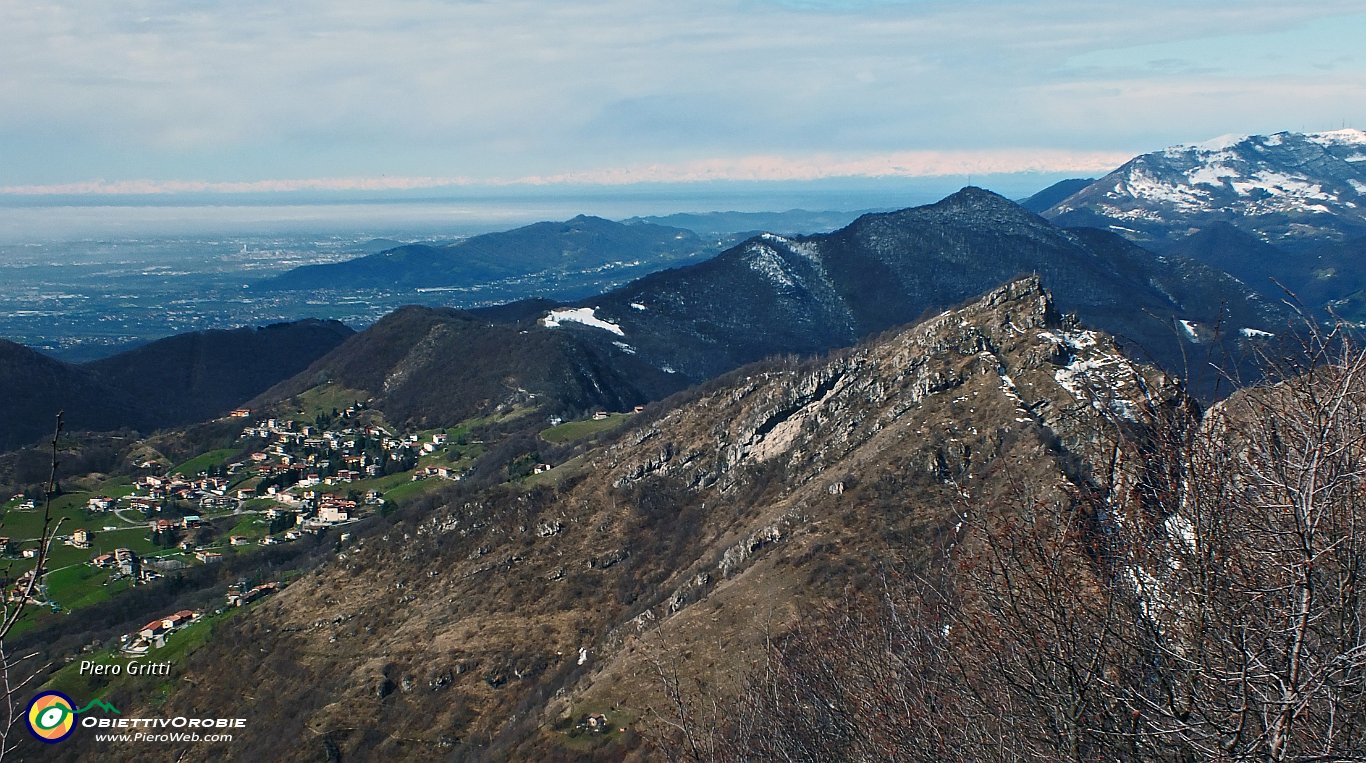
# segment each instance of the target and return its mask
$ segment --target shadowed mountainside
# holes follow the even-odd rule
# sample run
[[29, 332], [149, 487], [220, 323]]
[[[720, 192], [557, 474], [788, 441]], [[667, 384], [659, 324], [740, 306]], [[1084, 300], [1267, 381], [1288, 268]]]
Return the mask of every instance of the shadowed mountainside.
[[337, 321], [307, 320], [255, 328], [203, 331], [173, 336], [100, 360], [81, 365], [66, 364], [15, 343], [0, 341], [0, 417], [7, 423], [0, 433], [0, 449], [28, 444], [50, 432], [57, 410], [66, 411], [66, 429], [99, 431], [126, 428], [142, 430], [192, 423], [224, 414], [279, 381], [301, 372], [311, 361], [342, 343], [355, 332]]

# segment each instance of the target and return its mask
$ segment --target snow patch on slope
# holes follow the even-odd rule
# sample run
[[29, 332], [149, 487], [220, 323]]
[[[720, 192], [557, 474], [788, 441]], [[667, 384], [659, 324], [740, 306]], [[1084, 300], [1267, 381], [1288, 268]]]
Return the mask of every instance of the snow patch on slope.
[[1222, 151], [1235, 146], [1247, 140], [1251, 136], [1238, 134], [1225, 134], [1200, 143], [1192, 144], [1188, 147], [1201, 151], [1210, 152]]
[[1321, 185], [1310, 182], [1303, 176], [1294, 176], [1270, 170], [1260, 170], [1252, 175], [1258, 181], [1258, 185], [1274, 195], [1286, 194], [1319, 200], [1336, 200], [1332, 195], [1325, 193]]
[[1208, 197], [1208, 192], [1182, 184], [1165, 181], [1145, 169], [1135, 167], [1127, 178], [1121, 182], [1118, 190], [1135, 198], [1166, 202], [1182, 208], [1193, 209], [1201, 207]]
[[776, 250], [763, 244], [756, 244], [751, 247], [747, 263], [752, 270], [768, 279], [776, 285], [785, 288], [795, 288], [796, 282], [783, 263]]
[[546, 328], [557, 328], [568, 322], [579, 323], [588, 326], [605, 330], [620, 336], [626, 336], [620, 326], [601, 319], [595, 316], [595, 308], [554, 309], [540, 321]]
[[1137, 421], [1137, 408], [1134, 401], [1124, 395], [1129, 391], [1147, 398], [1146, 386], [1133, 365], [1121, 355], [1101, 348], [1095, 332], [1082, 330], [1066, 332], [1056, 331], [1039, 332], [1038, 337], [1058, 343], [1068, 351], [1070, 358], [1066, 364], [1054, 372], [1054, 380], [1077, 401], [1089, 402], [1094, 408], [1131, 421]]
[[1207, 166], [1201, 166], [1187, 173], [1188, 180], [1193, 184], [1200, 185], [1221, 186], [1225, 178], [1238, 178], [1242, 176], [1237, 170], [1221, 164], [1216, 164]]
[[1187, 338], [1191, 343], [1199, 343], [1200, 339], [1196, 330], [1198, 325], [1188, 320], [1180, 319], [1178, 322]]

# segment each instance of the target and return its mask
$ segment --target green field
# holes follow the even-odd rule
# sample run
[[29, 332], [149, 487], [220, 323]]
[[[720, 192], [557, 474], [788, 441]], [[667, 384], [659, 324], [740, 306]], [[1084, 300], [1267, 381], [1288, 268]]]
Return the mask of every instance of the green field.
[[144, 555], [162, 550], [150, 540], [149, 530], [145, 527], [138, 527], [121, 530], [97, 532], [93, 533], [91, 549], [87, 550], [88, 558], [104, 553], [111, 552], [117, 548], [127, 548], [140, 555]]
[[487, 449], [485, 445], [478, 443], [468, 443], [464, 445], [447, 444], [444, 448], [433, 453], [424, 455], [419, 458], [418, 464], [419, 468], [430, 466], [448, 466], [462, 471], [470, 468], [473, 464]]
[[223, 465], [232, 457], [242, 452], [242, 448], [225, 448], [206, 452], [187, 461], [172, 469], [170, 473], [193, 477], [207, 470], [211, 467], [218, 467]]
[[[61, 520], [60, 532], [64, 534], [78, 527], [99, 521], [99, 515], [86, 512], [86, 503], [93, 494], [82, 492], [60, 495], [52, 501], [51, 514], [54, 521]], [[44, 507], [41, 501], [35, 510], [25, 511], [14, 509], [7, 509], [0, 516], [0, 535], [9, 537], [14, 540], [29, 539], [36, 539], [42, 531]]]
[[579, 455], [543, 473], [529, 475], [521, 480], [521, 484], [525, 486], [547, 485], [556, 483], [580, 471], [585, 460], [585, 456]]
[[[268, 534], [269, 522], [263, 515], [245, 515], [232, 528], [225, 533], [220, 542], [214, 541], [226, 549], [239, 553], [257, 549], [259, 540]], [[252, 539], [250, 544], [242, 546], [230, 546], [230, 537], [236, 535]]]
[[[80, 549], [61, 543], [54, 543], [50, 546], [47, 566], [48, 572], [44, 579], [49, 600], [63, 610], [70, 611], [107, 600], [130, 587], [131, 583], [126, 579], [112, 580], [112, 572], [91, 567], [87, 562], [95, 556], [122, 547], [132, 549], [143, 558], [157, 557], [178, 558], [191, 564], [195, 563], [193, 557], [172, 549], [161, 549], [150, 542], [145, 529], [135, 528], [118, 531], [93, 531], [91, 549]], [[53, 616], [44, 606], [28, 608], [16, 628], [27, 630], [35, 621]], [[10, 575], [17, 575], [32, 568], [36, 560], [19, 558], [11, 561]]]
[[540, 436], [549, 443], [562, 444], [577, 441], [614, 428], [620, 425], [633, 414], [626, 413], [609, 413], [606, 419], [596, 420], [591, 419], [568, 422], [540, 431]]
[[130, 585], [126, 579], [110, 582], [110, 571], [97, 569], [85, 564], [80, 564], [55, 570], [45, 577], [49, 599], [66, 610], [73, 610], [107, 600], [117, 593], [126, 590]]
[[411, 472], [401, 472], [368, 479], [363, 479], [348, 483], [341, 483], [333, 485], [320, 485], [315, 488], [319, 493], [334, 495], [345, 495], [354, 490], [362, 495], [370, 490], [377, 490], [382, 493], [392, 488], [406, 483], [411, 480]]
[[[369, 394], [328, 382], [303, 392], [287, 402], [294, 407], [288, 418], [304, 424], [312, 424], [320, 414], [330, 416], [334, 410], [340, 412], [359, 401], [364, 401], [370, 398]], [[379, 411], [366, 411], [369, 415], [378, 420]]]
[[[96, 531], [104, 525], [125, 527], [129, 525], [113, 513], [89, 512], [86, 507], [88, 499], [100, 495], [115, 497], [123, 497], [133, 493], [133, 486], [125, 479], [111, 481], [101, 484], [94, 492], [73, 492], [59, 496], [52, 501], [51, 514], [54, 523], [61, 522], [56, 531], [62, 535], [69, 535], [72, 530], [81, 527]], [[44, 509], [41, 502], [36, 509], [22, 511], [12, 507], [17, 506], [16, 501], [8, 503], [0, 512], [0, 536], [6, 536], [17, 542], [36, 540], [42, 530]]]
[[[110, 581], [111, 572], [90, 567], [87, 563], [94, 557], [120, 547], [132, 549], [141, 556], [157, 556], [168, 553], [151, 543], [145, 526], [113, 531], [104, 531], [86, 526], [92, 530], [91, 549], [81, 549], [58, 542], [50, 544], [46, 567], [49, 571], [44, 579], [49, 599], [63, 610], [73, 610], [107, 600], [131, 585], [127, 579]], [[11, 633], [16, 636], [36, 623], [55, 616], [47, 607], [28, 607]], [[36, 559], [19, 558], [7, 561], [10, 575], [16, 576], [33, 568]], [[63, 528], [64, 535], [74, 528]], [[36, 544], [23, 544], [31, 548]]]
[[410, 480], [384, 493], [385, 500], [389, 502], [403, 501], [437, 489], [444, 485], [453, 484], [445, 480], [438, 478], [429, 478], [417, 481]]
[[535, 407], [518, 405], [503, 413], [469, 419], [463, 422], [458, 426], [471, 430], [479, 427], [505, 423], [520, 418], [537, 410]]

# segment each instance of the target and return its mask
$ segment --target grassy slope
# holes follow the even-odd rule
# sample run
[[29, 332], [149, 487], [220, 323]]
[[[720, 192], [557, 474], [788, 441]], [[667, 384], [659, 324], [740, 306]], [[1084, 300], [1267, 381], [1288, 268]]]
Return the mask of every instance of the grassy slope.
[[543, 430], [539, 435], [547, 441], [556, 444], [561, 444], [577, 441], [601, 432], [607, 431], [621, 425], [632, 414], [622, 413], [609, 413], [606, 419], [596, 420], [591, 419], [568, 422]]

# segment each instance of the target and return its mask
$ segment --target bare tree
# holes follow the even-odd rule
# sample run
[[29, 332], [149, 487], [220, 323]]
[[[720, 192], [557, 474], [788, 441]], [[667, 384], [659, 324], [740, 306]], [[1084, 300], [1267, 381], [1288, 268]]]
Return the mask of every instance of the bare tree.
[[1366, 593], [1361, 590], [1366, 553], [1366, 514], [1366, 354], [1336, 335], [1312, 335], [1306, 345], [1311, 363], [1275, 383], [1244, 392], [1212, 411], [1189, 445], [1181, 505], [1167, 517], [1148, 558], [1149, 640], [1155, 667], [1149, 689], [1128, 688], [1135, 711], [1153, 719], [1163, 740], [1207, 760], [1366, 760]]
[[15, 733], [26, 711], [21, 695], [42, 674], [42, 667], [33, 667], [30, 662], [37, 657], [37, 652], [13, 656], [6, 647], [5, 640], [40, 591], [52, 543], [58, 532], [61, 522], [52, 517], [52, 502], [57, 492], [60, 439], [63, 428], [63, 412], [57, 414], [51, 443], [51, 460], [49, 476], [44, 494], [43, 519], [39, 535], [34, 567], [21, 584], [5, 600], [0, 614], [0, 704], [0, 760], [13, 751], [17, 745], [19, 735]]

